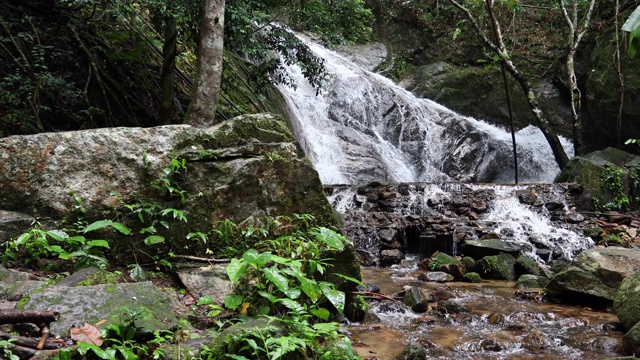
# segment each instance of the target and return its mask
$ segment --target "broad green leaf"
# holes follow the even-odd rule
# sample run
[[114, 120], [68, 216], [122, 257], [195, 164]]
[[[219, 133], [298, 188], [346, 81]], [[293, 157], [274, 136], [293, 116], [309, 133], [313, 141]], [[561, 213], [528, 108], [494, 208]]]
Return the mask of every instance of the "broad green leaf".
[[83, 236], [80, 235], [76, 236], [70, 237], [65, 240], [66, 243], [71, 244], [83, 244], [86, 242], [86, 238]]
[[257, 260], [259, 254], [257, 250], [253, 249], [248, 249], [242, 256], [242, 258], [249, 264], [256, 264]]
[[344, 309], [345, 303], [345, 297], [346, 299], [345, 293], [336, 289], [333, 284], [325, 282], [321, 282], [320, 285], [322, 292], [325, 296], [333, 305], [340, 314], [342, 314]]
[[277, 269], [273, 267], [268, 267], [270, 268], [266, 268], [260, 269], [263, 273], [281, 292], [286, 293], [289, 288], [288, 283], [288, 279]]
[[640, 27], [633, 30], [629, 36], [629, 40], [628, 53], [629, 58], [634, 58], [637, 53], [637, 52], [640, 47]]
[[137, 264], [129, 271], [129, 276], [135, 281], [137, 282], [146, 280], [148, 277], [145, 271]]
[[154, 245], [160, 243], [164, 243], [165, 239], [163, 236], [155, 235], [151, 235], [144, 239], [144, 243], [149, 246]]
[[621, 29], [624, 31], [628, 32], [632, 32], [640, 27], [640, 7], [639, 5], [629, 17], [623, 25]]
[[305, 311], [305, 307], [298, 302], [290, 299], [284, 298], [279, 301], [283, 304], [283, 305], [289, 309], [299, 313], [303, 313], [307, 311]]
[[272, 303], [275, 303], [279, 301], [279, 299], [273, 295], [267, 292], [261, 291], [260, 290], [259, 295], [267, 299]]
[[345, 238], [341, 235], [330, 229], [324, 227], [320, 227], [314, 231], [314, 235], [319, 242], [324, 243], [330, 247], [342, 251], [344, 248], [344, 244]]
[[229, 264], [226, 268], [227, 274], [229, 278], [233, 285], [241, 278], [248, 269], [249, 265], [244, 259], [239, 259], [233, 258]]
[[69, 238], [69, 235], [65, 232], [61, 230], [53, 230], [49, 231], [46, 231], [45, 233], [50, 236], [54, 239], [58, 241], [64, 241], [64, 240]]
[[122, 347], [120, 347], [119, 350], [120, 353], [125, 360], [137, 360], [139, 359], [137, 355], [132, 351], [129, 349]]
[[314, 308], [309, 310], [313, 315], [325, 321], [327, 321], [330, 315], [330, 311], [324, 308]]
[[338, 324], [334, 322], [326, 323], [320, 323], [320, 322], [315, 324], [311, 327], [316, 330], [323, 333], [328, 333], [336, 331], [340, 328]]
[[231, 354], [225, 354], [225, 357], [235, 360], [251, 360], [243, 356]]
[[129, 235], [131, 232], [131, 230], [129, 228], [122, 224], [118, 222], [113, 222], [112, 225], [114, 229], [125, 235]]
[[231, 310], [236, 310], [243, 303], [244, 297], [240, 295], [237, 295], [229, 294], [225, 297], [224, 302], [224, 306]]
[[317, 302], [317, 301], [323, 293], [318, 284], [314, 280], [303, 277], [297, 277], [300, 282], [302, 291], [310, 298], [313, 303]]
[[196, 305], [200, 306], [203, 305], [207, 305], [212, 304], [216, 301], [214, 299], [207, 295], [200, 297], [197, 302]]
[[92, 240], [88, 242], [87, 243], [86, 245], [90, 247], [99, 247], [110, 248], [108, 241], [104, 240]]
[[351, 277], [338, 273], [334, 273], [333, 275], [337, 276], [346, 280], [356, 283], [356, 284], [361, 286], [366, 287], [366, 285], [361, 281], [355, 278]]
[[265, 315], [263, 316], [269, 315], [269, 314], [271, 310], [269, 306], [262, 306], [258, 309], [258, 313], [261, 315]]
[[285, 295], [289, 298], [293, 300], [295, 300], [299, 298], [301, 294], [301, 290], [297, 288], [291, 288], [285, 292]]
[[16, 247], [20, 245], [24, 242], [28, 241], [32, 236], [32, 235], [29, 231], [28, 233], [24, 233], [19, 236], [16, 240], [15, 243]]
[[93, 344], [80, 341], [79, 343], [78, 341], [78, 347], [77, 349], [79, 354], [83, 356], [87, 354], [90, 350], [91, 351], [98, 357], [102, 359], [107, 360], [115, 359], [115, 356], [109, 356], [109, 354], [104, 350], [103, 350], [99, 347]]
[[256, 260], [255, 258], [255, 263], [257, 267], [261, 267], [268, 263], [271, 259], [272, 255], [270, 252], [264, 252], [257, 256]]
[[83, 233], [87, 233], [88, 232], [93, 231], [107, 227], [112, 225], [114, 221], [110, 220], [100, 220], [90, 224], [84, 229]]

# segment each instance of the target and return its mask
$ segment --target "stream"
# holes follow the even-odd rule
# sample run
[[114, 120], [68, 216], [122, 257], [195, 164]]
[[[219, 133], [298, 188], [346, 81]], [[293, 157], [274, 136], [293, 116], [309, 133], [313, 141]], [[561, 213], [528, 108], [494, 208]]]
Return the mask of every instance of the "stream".
[[515, 282], [487, 280], [477, 284], [455, 282], [443, 284], [418, 281], [417, 276], [425, 271], [417, 268], [417, 257], [409, 256], [402, 264], [388, 268], [366, 267], [362, 269], [364, 283], [376, 283], [384, 294], [392, 294], [402, 291], [404, 286], [416, 286], [430, 290], [443, 292], [455, 297], [469, 312], [459, 313], [415, 313], [400, 302], [392, 302], [388, 300], [370, 300], [370, 312], [362, 323], [352, 324], [348, 329], [352, 334], [357, 352], [365, 359], [396, 360], [409, 342], [416, 342], [428, 351], [426, 359], [604, 359], [622, 355], [619, 346], [623, 334], [617, 323], [617, 317], [611, 312], [525, 299], [515, 299]]

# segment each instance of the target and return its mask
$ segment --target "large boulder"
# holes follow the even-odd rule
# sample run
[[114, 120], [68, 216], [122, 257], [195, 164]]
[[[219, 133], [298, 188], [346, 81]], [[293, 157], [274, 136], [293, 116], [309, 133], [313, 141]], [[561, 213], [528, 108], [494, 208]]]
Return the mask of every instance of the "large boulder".
[[614, 301], [614, 311], [624, 329], [628, 331], [640, 321], [640, 271], [636, 271], [630, 276], [623, 280], [619, 288]]
[[557, 274], [550, 282], [546, 289], [549, 295], [572, 300], [611, 302], [615, 299], [619, 287], [624, 279], [640, 268], [640, 250], [617, 247], [608, 247], [606, 248], [595, 248], [584, 251], [575, 258], [568, 267]]
[[[453, 65], [442, 61], [438, 61], [433, 63], [411, 69], [400, 84], [420, 97], [431, 99], [446, 106], [459, 113], [477, 118], [506, 127], [510, 124], [508, 108], [505, 96], [504, 85], [500, 72], [492, 68], [487, 68]], [[535, 85], [536, 92], [540, 97], [542, 107], [550, 121], [562, 135], [570, 135], [570, 129], [566, 120], [571, 118], [571, 110], [558, 89], [551, 84], [544, 82]], [[509, 89], [512, 100], [513, 117], [516, 128], [520, 129], [536, 122], [526, 98], [517, 81], [509, 80]]]
[[[315, 223], [330, 227], [339, 225], [333, 210], [328, 202], [317, 173], [304, 155], [284, 121], [271, 114], [243, 115], [203, 130], [186, 125], [165, 126], [150, 128], [110, 128], [73, 132], [48, 133], [26, 136], [15, 136], [0, 139], [0, 212], [12, 214], [11, 226], [0, 229], [0, 243], [28, 229], [15, 224], [26, 224], [29, 218], [43, 219], [43, 228], [59, 229], [75, 223], [80, 217], [86, 223], [106, 219], [117, 219], [133, 230], [129, 236], [105, 231], [95, 235], [109, 239], [114, 262], [132, 263], [132, 253], [141, 250], [137, 255], [152, 254], [158, 249], [166, 253], [203, 256], [210, 249], [215, 255], [218, 250], [235, 245], [231, 239], [210, 233], [216, 222], [228, 219], [238, 224], [266, 227], [274, 225], [264, 220], [282, 215], [281, 224], [285, 226], [296, 220], [294, 214], [311, 214], [316, 218]], [[346, 246], [342, 253], [326, 254], [340, 265], [324, 275], [342, 285], [346, 280], [332, 276], [334, 270], [359, 279], [360, 273], [352, 246]], [[157, 222], [155, 228], [164, 239], [164, 244], [147, 246], [142, 240], [149, 234], [142, 234], [140, 230], [149, 227], [154, 217]], [[172, 210], [165, 217], [159, 213], [163, 209], [176, 209], [184, 213], [187, 222], [177, 221]], [[258, 236], [243, 237], [241, 247], [248, 247], [258, 240]], [[186, 237], [195, 232], [209, 233], [209, 238]], [[169, 171], [172, 166], [180, 171]]]
[[[0, 211], [23, 214], [16, 221], [30, 217], [49, 220], [52, 228], [64, 223], [74, 223], [80, 214], [86, 222], [104, 219], [118, 219], [134, 229], [142, 227], [137, 215], [128, 210], [125, 205], [143, 208], [151, 204], [158, 209], [175, 208], [183, 211], [189, 222], [174, 222], [169, 229], [156, 228], [171, 242], [165, 247], [177, 252], [199, 252], [217, 245], [185, 239], [188, 232], [208, 232], [214, 222], [226, 219], [258, 225], [265, 216], [272, 216], [310, 213], [323, 225], [337, 225], [337, 220], [326, 198], [316, 171], [304, 157], [290, 131], [284, 122], [269, 113], [238, 117], [206, 129], [199, 129], [186, 125], [165, 126], [150, 128], [110, 128], [73, 132], [47, 133], [28, 136], [15, 136], [0, 139]], [[131, 236], [114, 240], [112, 248], [129, 250], [133, 241]], [[168, 174], [166, 170], [174, 160], [185, 161], [187, 170]], [[170, 187], [184, 189], [184, 201], [167, 191], [168, 187], [158, 180], [171, 180]], [[26, 228], [14, 228], [4, 231], [5, 240]]]
[[[638, 165], [637, 157], [615, 148], [609, 148], [597, 151], [578, 157], [573, 158], [557, 176], [554, 182], [573, 182], [581, 184], [582, 192], [576, 196], [576, 204], [579, 209], [588, 210], [606, 210], [610, 208], [616, 208], [616, 204], [624, 203], [624, 198], [630, 193], [629, 184], [629, 173], [627, 166]], [[619, 180], [622, 188], [618, 190], [612, 183]]]

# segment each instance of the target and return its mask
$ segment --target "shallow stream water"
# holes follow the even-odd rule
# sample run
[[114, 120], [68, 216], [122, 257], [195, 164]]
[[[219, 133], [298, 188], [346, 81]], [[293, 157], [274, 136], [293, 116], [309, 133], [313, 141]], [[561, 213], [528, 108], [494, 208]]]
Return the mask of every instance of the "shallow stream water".
[[427, 349], [427, 359], [604, 359], [622, 355], [620, 348], [622, 333], [616, 316], [609, 310], [600, 310], [552, 303], [545, 300], [539, 301], [515, 298], [514, 294], [516, 290], [514, 282], [485, 280], [476, 284], [457, 282], [440, 284], [418, 281], [417, 276], [425, 271], [417, 268], [417, 257], [409, 257], [407, 261], [391, 268], [363, 268], [363, 282], [377, 284], [383, 294], [393, 294], [402, 291], [404, 286], [414, 286], [452, 294], [469, 312], [456, 313], [436, 312], [419, 314], [404, 306], [401, 301], [395, 302], [388, 300], [370, 300], [370, 313], [362, 323], [352, 324], [349, 328], [359, 355], [365, 359], [396, 360], [409, 342], [417, 342]]

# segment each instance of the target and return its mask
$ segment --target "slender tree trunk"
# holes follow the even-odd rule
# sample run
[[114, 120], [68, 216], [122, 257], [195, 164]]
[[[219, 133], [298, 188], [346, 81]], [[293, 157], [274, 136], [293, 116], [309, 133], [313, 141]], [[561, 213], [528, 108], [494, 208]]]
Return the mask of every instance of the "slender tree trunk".
[[174, 107], [175, 66], [175, 61], [177, 49], [177, 31], [176, 20], [174, 16], [168, 15], [165, 18], [165, 29], [163, 49], [163, 64], [160, 82], [161, 92], [161, 99], [159, 109], [159, 125], [166, 125], [171, 123], [172, 115], [172, 111]]
[[188, 118], [188, 123], [196, 127], [207, 127], [216, 123], [215, 118], [217, 103], [219, 95], [222, 75], [223, 54], [224, 16], [225, 0], [205, 0], [202, 14], [202, 20], [200, 28], [200, 37], [198, 50], [197, 73], [197, 78], [195, 82], [194, 93]]
[[472, 23], [477, 34], [482, 40], [484, 44], [500, 57], [507, 70], [519, 83], [524, 92], [538, 126], [545, 137], [551, 148], [558, 166], [562, 169], [567, 165], [569, 159], [555, 131], [549, 123], [540, 107], [538, 98], [529, 82], [518, 70], [510, 57], [503, 40], [499, 24], [492, 11], [493, 4], [493, 0], [485, 0], [489, 14], [496, 36], [496, 43], [491, 41], [482, 30], [476, 19], [470, 11], [455, 0], [448, 1], [465, 13], [467, 17]]
[[[580, 24], [578, 16], [578, 4], [577, 0], [557, 0], [568, 27], [567, 38], [565, 46], [566, 48], [565, 74], [568, 82], [571, 99], [572, 116], [574, 151], [575, 155], [581, 155], [584, 150], [582, 135], [582, 120], [580, 116], [582, 95], [577, 83], [577, 78], [575, 72], [575, 54], [582, 38], [588, 28], [596, 0], [590, 0], [589, 8]], [[566, 1], [569, 1], [570, 8], [571, 12], [567, 11]]]

